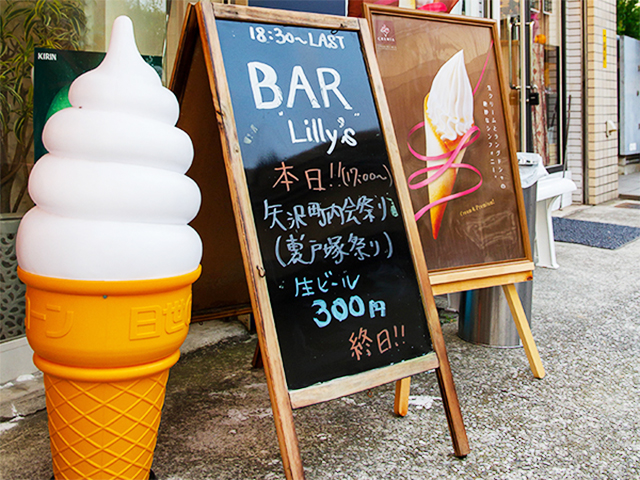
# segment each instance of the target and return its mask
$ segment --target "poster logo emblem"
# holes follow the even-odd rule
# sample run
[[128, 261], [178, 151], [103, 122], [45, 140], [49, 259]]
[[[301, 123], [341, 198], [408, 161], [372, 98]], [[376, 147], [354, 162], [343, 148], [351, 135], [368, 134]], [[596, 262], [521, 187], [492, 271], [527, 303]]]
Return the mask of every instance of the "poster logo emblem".
[[376, 45], [380, 48], [385, 49], [389, 49], [396, 50], [396, 45], [395, 30], [393, 22], [387, 20], [383, 21], [377, 21], [375, 30], [376, 34]]

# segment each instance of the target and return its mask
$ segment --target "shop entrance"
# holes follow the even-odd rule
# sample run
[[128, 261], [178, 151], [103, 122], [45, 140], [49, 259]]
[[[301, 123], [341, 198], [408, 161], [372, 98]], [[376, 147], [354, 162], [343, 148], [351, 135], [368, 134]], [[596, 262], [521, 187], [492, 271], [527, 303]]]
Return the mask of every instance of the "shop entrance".
[[562, 170], [564, 159], [562, 146], [566, 124], [563, 107], [562, 74], [562, 6], [560, 0], [464, 0], [458, 7], [463, 14], [493, 18], [499, 22], [504, 74], [509, 86], [509, 100], [518, 150], [539, 153], [550, 173]]

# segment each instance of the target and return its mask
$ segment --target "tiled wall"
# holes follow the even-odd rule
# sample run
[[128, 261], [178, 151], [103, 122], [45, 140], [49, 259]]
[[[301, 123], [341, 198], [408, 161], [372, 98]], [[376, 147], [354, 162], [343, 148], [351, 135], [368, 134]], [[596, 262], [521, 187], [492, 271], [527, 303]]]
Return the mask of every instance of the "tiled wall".
[[587, 163], [587, 187], [585, 203], [599, 204], [618, 197], [618, 136], [617, 131], [606, 137], [606, 121], [611, 120], [616, 127], [618, 123], [617, 112], [617, 58], [616, 35], [616, 0], [587, 0], [587, 68], [586, 87], [588, 124], [586, 129], [587, 147], [586, 157]]
[[566, 23], [565, 27], [566, 39], [565, 49], [566, 61], [566, 89], [568, 124], [568, 131], [566, 153], [567, 166], [577, 187], [572, 196], [573, 203], [584, 203], [583, 140], [583, 78], [582, 68], [583, 59], [582, 0], [568, 0], [566, 4]]

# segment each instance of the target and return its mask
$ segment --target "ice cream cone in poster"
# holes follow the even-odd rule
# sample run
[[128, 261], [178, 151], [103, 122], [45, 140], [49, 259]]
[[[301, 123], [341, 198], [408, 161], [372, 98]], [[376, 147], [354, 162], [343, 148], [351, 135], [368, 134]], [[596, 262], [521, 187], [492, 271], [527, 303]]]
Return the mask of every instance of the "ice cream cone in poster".
[[199, 211], [200, 193], [197, 184], [184, 175], [193, 159], [193, 147], [187, 134], [175, 127], [180, 109], [174, 95], [162, 85], [157, 72], [143, 61], [136, 47], [131, 20], [123, 16], [115, 20], [107, 56], [97, 68], [75, 79], [68, 94], [72, 107], [56, 112], [46, 123], [42, 139], [49, 153], [36, 162], [29, 179], [29, 192], [36, 205], [23, 218], [17, 236], [18, 275], [26, 285], [26, 336], [35, 353], [34, 362], [44, 373], [54, 479], [149, 479], [169, 368], [179, 359], [179, 348], [186, 337], [191, 316], [191, 285], [199, 277], [202, 246], [199, 236], [188, 224]]
[[426, 145], [428, 189], [430, 207], [430, 215], [433, 237], [437, 239], [447, 204], [444, 200], [452, 194], [457, 174], [456, 166], [461, 163], [466, 151], [465, 142], [468, 138], [468, 133], [473, 126], [473, 94], [464, 63], [463, 50], [457, 53], [442, 66], [434, 78], [430, 93], [424, 98], [424, 122]]

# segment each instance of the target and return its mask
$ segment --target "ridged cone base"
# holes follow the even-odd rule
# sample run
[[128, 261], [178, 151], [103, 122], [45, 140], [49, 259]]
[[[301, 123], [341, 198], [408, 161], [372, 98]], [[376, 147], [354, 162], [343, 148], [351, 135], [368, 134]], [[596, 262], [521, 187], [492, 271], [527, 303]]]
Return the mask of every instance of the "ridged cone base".
[[61, 378], [47, 374], [44, 375], [53, 468], [55, 480], [72, 479], [83, 479], [102, 480], [110, 479], [147, 480], [153, 459], [169, 370], [167, 369], [149, 376], [121, 381], [105, 382], [78, 381]]

